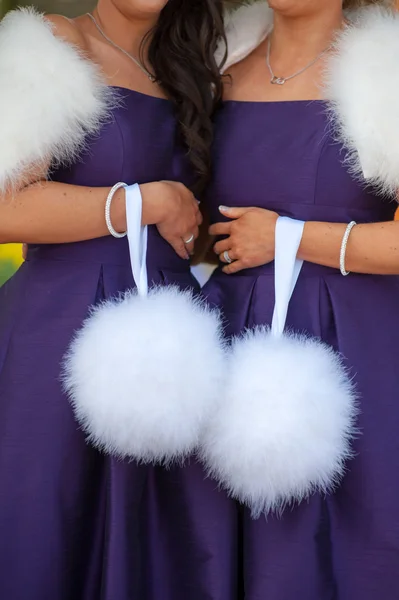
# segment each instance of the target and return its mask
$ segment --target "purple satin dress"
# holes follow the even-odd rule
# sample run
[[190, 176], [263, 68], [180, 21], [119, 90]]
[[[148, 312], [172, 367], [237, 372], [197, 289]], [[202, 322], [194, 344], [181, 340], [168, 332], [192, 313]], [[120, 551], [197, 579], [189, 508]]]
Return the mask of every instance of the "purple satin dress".
[[[336, 270], [308, 263], [304, 266], [290, 305], [287, 324], [292, 330], [317, 335], [344, 355], [360, 393], [361, 411], [359, 426], [362, 433], [355, 443], [356, 455], [342, 484], [335, 494], [325, 498], [316, 495], [296, 508], [287, 510], [280, 519], [273, 517], [252, 520], [246, 509], [237, 507], [235, 520], [231, 517], [231, 531], [235, 531], [234, 572], [225, 574], [226, 582], [234, 576], [239, 583], [232, 593], [210, 590], [201, 597], [219, 600], [399, 600], [399, 371], [398, 365], [399, 315], [399, 278], [395, 276], [372, 276], [352, 274], [345, 278]], [[212, 222], [221, 221], [218, 205], [263, 207], [295, 219], [346, 223], [353, 220], [362, 223], [392, 220], [396, 205], [379, 197], [361, 183], [353, 180], [343, 164], [345, 154], [330, 134], [325, 103], [317, 102], [225, 103], [217, 116], [214, 161], [214, 179], [208, 198]], [[205, 289], [209, 301], [223, 309], [229, 335], [240, 333], [244, 328], [271, 323], [274, 300], [273, 264], [227, 276], [217, 269]], [[226, 515], [232, 505], [224, 499]], [[219, 495], [215, 500], [215, 507], [222, 502]], [[287, 363], [287, 378], [291, 368]]]
[[[162, 591], [152, 593], [151, 552], [157, 552], [157, 541], [162, 533], [151, 529], [147, 486], [151, 484], [152, 469], [104, 456], [88, 445], [73, 416], [68, 400], [62, 393], [59, 378], [61, 360], [74, 332], [87, 315], [89, 306], [131, 288], [133, 284], [127, 241], [108, 237], [81, 243], [30, 247], [27, 261], [7, 284], [0, 289], [0, 599], [6, 600], [163, 600]], [[89, 151], [70, 169], [54, 173], [54, 180], [85, 186], [111, 186], [118, 181], [141, 183], [165, 179], [190, 183], [192, 175], [184, 150], [177, 141], [177, 130], [172, 103], [120, 88], [123, 101], [99, 136], [90, 142]], [[198, 287], [186, 261], [180, 259], [154, 228], [149, 228], [148, 277], [157, 284], [174, 283], [185, 289]]]

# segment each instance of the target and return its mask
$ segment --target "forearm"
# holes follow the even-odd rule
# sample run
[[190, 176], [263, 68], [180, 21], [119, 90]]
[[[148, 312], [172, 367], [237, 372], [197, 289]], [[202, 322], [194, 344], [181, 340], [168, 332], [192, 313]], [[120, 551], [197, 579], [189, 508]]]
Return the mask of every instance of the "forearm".
[[[0, 243], [20, 242], [33, 243], [66, 243], [87, 240], [108, 235], [104, 214], [105, 208], [105, 203], [109, 188], [96, 188], [76, 186], [53, 182], [42, 182], [27, 187], [12, 196], [0, 198]], [[123, 189], [116, 193], [112, 205], [111, 217], [116, 229], [124, 232], [126, 224], [124, 200], [125, 193]]]
[[[359, 273], [388, 275], [393, 274], [399, 274], [399, 222], [383, 222], [385, 223], [362, 224], [357, 225], [353, 228], [348, 241], [345, 262], [346, 270]], [[334, 268], [340, 268], [340, 251], [347, 224], [342, 224], [319, 222], [306, 222], [302, 242], [299, 250], [298, 257], [306, 261]]]
[[[34, 244], [68, 243], [92, 239], [109, 235], [105, 219], [105, 202], [111, 188], [75, 186], [56, 182], [41, 182], [27, 187], [15, 195], [7, 197], [0, 197], [0, 243], [24, 242]], [[143, 201], [142, 212], [142, 225], [152, 225], [157, 223], [165, 210], [164, 205], [165, 186], [159, 181], [140, 186]], [[111, 207], [111, 219], [114, 229], [119, 232], [126, 231], [125, 191], [122, 187], [115, 193]]]

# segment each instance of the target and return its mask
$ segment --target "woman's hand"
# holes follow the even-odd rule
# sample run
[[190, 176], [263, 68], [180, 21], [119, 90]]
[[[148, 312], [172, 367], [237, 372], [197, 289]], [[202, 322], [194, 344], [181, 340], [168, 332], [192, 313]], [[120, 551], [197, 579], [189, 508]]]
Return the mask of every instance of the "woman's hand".
[[197, 201], [192, 193], [187, 187], [180, 183], [169, 181], [163, 181], [154, 183], [145, 184], [140, 186], [143, 200], [143, 223], [156, 225], [160, 234], [174, 249], [181, 258], [189, 259], [194, 250], [194, 243], [199, 234], [199, 227], [202, 222], [202, 218]]
[[233, 220], [228, 222], [215, 224], [210, 227], [209, 233], [214, 236], [227, 236], [226, 238], [216, 243], [214, 247], [214, 251], [223, 263], [228, 263], [225, 252], [232, 262], [222, 269], [225, 273], [232, 274], [242, 270], [260, 266], [268, 263], [274, 260], [275, 250], [275, 230], [278, 214], [268, 210], [254, 207], [242, 208], [219, 207], [221, 214]]

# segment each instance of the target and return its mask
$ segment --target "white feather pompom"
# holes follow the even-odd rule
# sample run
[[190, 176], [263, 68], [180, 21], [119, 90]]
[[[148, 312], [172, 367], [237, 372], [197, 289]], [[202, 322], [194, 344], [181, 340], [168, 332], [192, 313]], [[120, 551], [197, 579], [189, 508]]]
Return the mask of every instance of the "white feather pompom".
[[65, 387], [73, 406], [77, 419], [87, 433], [90, 441], [104, 451], [123, 457], [130, 457], [143, 462], [167, 462], [185, 457], [195, 449], [204, 426], [221, 392], [225, 355], [221, 340], [222, 334], [218, 313], [209, 309], [207, 305], [194, 298], [190, 292], [181, 292], [176, 286], [153, 288], [147, 297], [142, 297], [131, 291], [118, 301], [109, 301], [95, 309], [75, 338], [66, 359], [64, 373]]
[[286, 505], [304, 498], [314, 491], [326, 491], [335, 485], [343, 473], [345, 460], [350, 456], [350, 441], [353, 436], [356, 404], [353, 388], [339, 357], [332, 349], [315, 339], [286, 334], [276, 339], [267, 328], [258, 328], [233, 341], [228, 370], [228, 382], [223, 400], [218, 406], [217, 413], [209, 423], [202, 445], [202, 457], [211, 475], [237, 499], [249, 506], [255, 517], [273, 510], [279, 511]]

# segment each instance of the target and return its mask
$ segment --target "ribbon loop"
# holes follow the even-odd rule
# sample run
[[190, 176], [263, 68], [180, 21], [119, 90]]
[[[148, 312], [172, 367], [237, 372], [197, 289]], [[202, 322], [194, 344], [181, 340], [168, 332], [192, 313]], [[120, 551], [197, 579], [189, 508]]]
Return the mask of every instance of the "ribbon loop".
[[302, 260], [297, 259], [298, 250], [301, 243], [305, 222], [292, 219], [285, 217], [279, 217], [276, 224], [275, 239], [275, 304], [271, 328], [271, 333], [277, 337], [281, 337], [285, 329], [288, 307], [302, 268], [303, 262]]
[[142, 226], [142, 198], [140, 188], [138, 184], [125, 187], [126, 201], [127, 234], [129, 246], [129, 250], [133, 276], [139, 296], [148, 296], [148, 285], [147, 266], [146, 262], [147, 256], [148, 234], [148, 226]]

